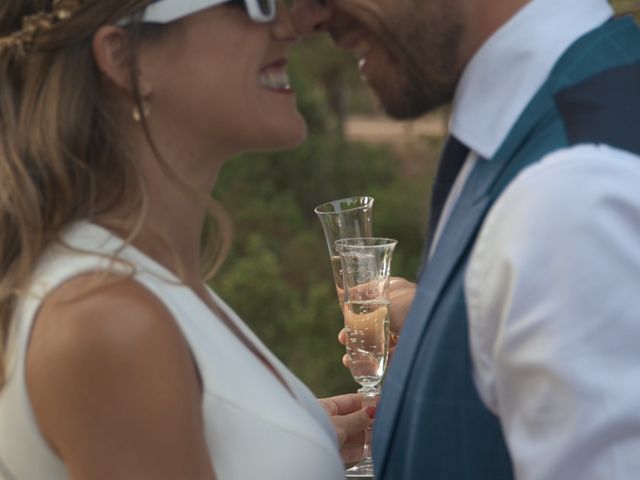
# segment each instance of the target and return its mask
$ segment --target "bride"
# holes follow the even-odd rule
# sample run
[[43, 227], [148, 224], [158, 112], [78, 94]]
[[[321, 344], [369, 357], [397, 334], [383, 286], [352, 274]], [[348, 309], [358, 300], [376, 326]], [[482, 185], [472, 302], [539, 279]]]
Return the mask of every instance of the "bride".
[[[0, 10], [0, 320], [2, 364], [0, 371], [0, 478], [27, 480], [98, 479], [198, 479], [325, 480], [345, 478], [338, 445], [354, 439], [370, 424], [374, 412], [363, 410], [356, 394], [317, 401], [305, 386], [273, 355], [206, 283], [222, 260], [229, 243], [229, 226], [222, 210], [209, 196], [224, 161], [238, 152], [291, 148], [303, 141], [307, 131], [287, 76], [287, 50], [296, 39], [286, 8], [272, 0], [3, 0]], [[344, 460], [357, 459], [358, 452], [343, 449]], [[214, 260], [206, 265], [201, 260], [209, 253]]]

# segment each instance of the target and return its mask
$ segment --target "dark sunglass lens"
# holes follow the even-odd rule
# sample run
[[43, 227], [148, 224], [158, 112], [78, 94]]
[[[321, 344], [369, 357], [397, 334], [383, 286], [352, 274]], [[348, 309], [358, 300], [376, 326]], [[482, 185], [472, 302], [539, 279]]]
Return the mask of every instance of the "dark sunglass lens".
[[237, 7], [246, 8], [247, 1], [252, 3], [257, 6], [262, 16], [273, 17], [275, 14], [276, 3], [275, 0], [228, 0], [228, 5]]
[[261, 11], [264, 15], [272, 15], [275, 8], [275, 0], [257, 0], [257, 3]]

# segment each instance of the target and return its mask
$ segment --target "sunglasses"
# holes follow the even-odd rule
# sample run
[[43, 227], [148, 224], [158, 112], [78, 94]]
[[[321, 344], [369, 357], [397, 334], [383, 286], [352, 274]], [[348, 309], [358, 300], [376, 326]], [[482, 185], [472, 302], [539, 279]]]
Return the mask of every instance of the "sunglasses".
[[[166, 24], [210, 7], [230, 2], [236, 4], [243, 3], [250, 18], [254, 21], [260, 23], [268, 22], [274, 19], [276, 14], [276, 0], [156, 0], [146, 7], [141, 19], [142, 23], [155, 23]], [[134, 22], [135, 18], [134, 16], [120, 20], [117, 25], [125, 26]]]

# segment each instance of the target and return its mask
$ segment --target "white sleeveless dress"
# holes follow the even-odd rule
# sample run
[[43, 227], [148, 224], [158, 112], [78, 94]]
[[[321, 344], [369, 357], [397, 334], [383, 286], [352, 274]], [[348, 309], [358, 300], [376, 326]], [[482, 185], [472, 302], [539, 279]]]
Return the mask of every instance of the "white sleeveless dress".
[[158, 297], [172, 314], [187, 340], [202, 377], [204, 419], [207, 444], [218, 480], [325, 480], [344, 479], [343, 467], [338, 453], [334, 431], [327, 416], [311, 393], [264, 345], [237, 316], [212, 291], [211, 294], [255, 346], [278, 371], [296, 397], [292, 396], [260, 360], [243, 345], [214, 313], [188, 288], [181, 284], [172, 273], [132, 246], [123, 246], [123, 241], [97, 225], [80, 221], [67, 230], [63, 237], [65, 243], [88, 253], [83, 253], [59, 244], [52, 246], [40, 261], [27, 296], [17, 306], [8, 356], [8, 381], [0, 393], [0, 480], [69, 480], [69, 475], [65, 466], [46, 444], [35, 419], [25, 383], [25, 362], [27, 347], [35, 316], [44, 296], [65, 281], [84, 272], [124, 269], [124, 265], [115, 266], [108, 257], [115, 254], [135, 267], [134, 279]]

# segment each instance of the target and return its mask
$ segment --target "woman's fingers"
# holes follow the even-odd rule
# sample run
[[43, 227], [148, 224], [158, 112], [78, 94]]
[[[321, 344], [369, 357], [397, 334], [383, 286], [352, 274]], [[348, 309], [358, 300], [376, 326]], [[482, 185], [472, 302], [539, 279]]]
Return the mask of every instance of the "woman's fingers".
[[362, 409], [355, 412], [344, 415], [333, 416], [332, 418], [338, 437], [338, 441], [341, 446], [345, 444], [348, 438], [359, 432], [363, 432], [365, 428], [372, 424], [373, 419], [365, 409]]
[[343, 415], [355, 412], [362, 408], [362, 399], [360, 395], [356, 393], [350, 393], [318, 400], [329, 414], [330, 416]]
[[365, 435], [364, 430], [357, 432], [347, 437], [345, 441], [343, 446], [348, 445], [358, 445], [362, 446], [364, 442], [364, 439]]
[[342, 460], [346, 465], [353, 464], [359, 461], [362, 458], [364, 447], [362, 442], [358, 444], [351, 444], [345, 443], [342, 447], [340, 451]]
[[330, 416], [338, 438], [339, 444], [341, 446], [349, 441], [359, 440], [358, 435], [362, 435], [364, 429], [372, 424], [375, 413], [375, 407], [363, 408], [362, 399], [360, 395], [354, 393], [318, 400]]

